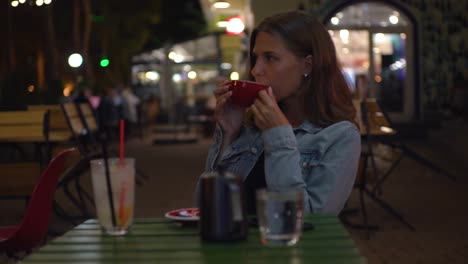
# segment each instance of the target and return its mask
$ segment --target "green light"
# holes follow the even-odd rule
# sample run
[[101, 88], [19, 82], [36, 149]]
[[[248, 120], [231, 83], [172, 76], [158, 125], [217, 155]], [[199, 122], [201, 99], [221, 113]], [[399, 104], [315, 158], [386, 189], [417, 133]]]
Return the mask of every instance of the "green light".
[[103, 22], [105, 19], [105, 17], [101, 15], [92, 15], [91, 18], [92, 21], [95, 22]]
[[109, 61], [106, 57], [105, 59], [101, 59], [100, 64], [101, 67], [107, 67], [109, 65]]

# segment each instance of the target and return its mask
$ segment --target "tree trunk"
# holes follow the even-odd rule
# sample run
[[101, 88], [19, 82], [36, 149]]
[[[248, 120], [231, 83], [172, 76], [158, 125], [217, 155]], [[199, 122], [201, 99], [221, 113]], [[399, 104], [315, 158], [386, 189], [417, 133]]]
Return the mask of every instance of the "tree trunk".
[[37, 51], [36, 65], [37, 75], [37, 87], [42, 90], [46, 86], [45, 69], [45, 62], [44, 49], [43, 47], [39, 47]]
[[7, 7], [7, 13], [8, 11], [7, 18], [7, 27], [8, 27], [7, 31], [8, 51], [8, 64], [7, 62], [8, 67], [8, 71], [13, 71], [16, 67], [15, 46], [13, 36], [13, 27], [12, 23], [13, 23], [11, 6], [8, 2]]
[[73, 47], [75, 52], [81, 52], [80, 33], [81, 32], [80, 28], [80, 9], [81, 11], [80, 5], [80, 1], [82, 0], [74, 0], [73, 3]]
[[58, 51], [56, 43], [55, 29], [54, 24], [53, 18], [52, 5], [47, 6], [46, 22], [47, 38], [46, 50], [48, 50], [49, 60], [49, 71], [48, 76], [50, 82], [52, 80], [56, 82], [59, 78], [58, 65]]
[[89, 0], [82, 0], [83, 10], [84, 23], [82, 48], [83, 56], [85, 63], [86, 78], [89, 84], [92, 84], [94, 80], [93, 69], [93, 63], [94, 63], [91, 59], [89, 53], [89, 43], [91, 32], [92, 25], [92, 21], [91, 16], [92, 16], [91, 5], [91, 1]]

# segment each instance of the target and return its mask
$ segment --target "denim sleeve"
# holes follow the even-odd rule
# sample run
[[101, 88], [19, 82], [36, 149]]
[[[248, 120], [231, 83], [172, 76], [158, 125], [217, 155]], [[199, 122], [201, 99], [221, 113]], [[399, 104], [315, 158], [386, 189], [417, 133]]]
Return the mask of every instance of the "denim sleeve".
[[205, 171], [222, 170], [229, 171], [245, 178], [260, 154], [261, 146], [261, 141], [256, 138], [260, 136], [258, 132], [252, 132], [250, 128], [243, 127], [237, 139], [234, 140], [231, 144], [224, 147], [222, 152], [220, 150], [223, 138], [223, 133], [221, 127], [216, 127], [215, 132], [215, 138], [213, 143], [210, 148], [205, 166]]
[[[228, 171], [237, 175], [244, 179], [245, 179], [257, 160], [259, 155], [261, 154], [262, 144], [261, 140], [259, 140], [259, 133], [247, 128], [242, 128], [238, 138], [224, 149], [221, 154], [220, 150], [223, 137], [222, 129], [217, 125], [215, 129], [214, 141], [209, 150], [205, 165], [204, 173], [219, 170]], [[198, 182], [197, 181], [196, 193], [196, 197], [198, 197]]]
[[207, 172], [216, 170], [216, 166], [215, 162], [219, 154], [219, 149], [221, 145], [223, 135], [222, 130], [218, 125], [216, 125], [214, 133], [214, 141], [212, 145], [211, 143], [205, 165], [205, 170], [203, 171]]
[[347, 122], [330, 127], [316, 135], [310, 135], [309, 139], [301, 140], [301, 144], [308, 145], [300, 147], [315, 147], [319, 145], [322, 149], [320, 160], [309, 169], [303, 169], [301, 162], [301, 156], [296, 138], [290, 126], [283, 126], [264, 131], [262, 135], [265, 146], [265, 170], [267, 185], [271, 188], [280, 190], [290, 188], [303, 188], [305, 197], [304, 207], [306, 212], [322, 212], [336, 214], [340, 212], [351, 191], [354, 182], [360, 151], [360, 135], [355, 126]]
[[203, 172], [199, 177], [196, 184], [194, 196], [195, 204], [198, 208], [199, 206], [199, 191], [200, 177], [205, 173], [218, 170], [217, 169], [217, 167], [215, 163], [217, 158], [219, 154], [219, 149], [221, 145], [222, 137], [223, 136], [222, 129], [216, 124], [215, 130], [214, 133], [214, 141], [211, 145], [209, 149], [205, 164], [205, 167]]
[[[306, 179], [311, 182], [322, 182], [321, 186], [315, 189], [314, 184], [308, 184], [309, 188], [307, 192], [316, 194], [318, 198], [314, 201], [321, 201], [314, 207], [314, 211], [338, 215], [343, 208], [352, 190], [356, 176], [361, 148], [361, 143], [360, 134], [357, 128], [349, 122], [349, 125], [338, 130], [323, 156], [319, 164], [313, 168]], [[315, 199], [311, 199], [312, 204]]]
[[[265, 174], [267, 186], [272, 189], [279, 190], [293, 188], [301, 188], [306, 190], [306, 184], [303, 178], [300, 163], [300, 153], [297, 146], [297, 142], [292, 127], [289, 125], [284, 125], [264, 131], [262, 135], [264, 143], [265, 163]], [[309, 207], [306, 202], [305, 207], [307, 212]]]

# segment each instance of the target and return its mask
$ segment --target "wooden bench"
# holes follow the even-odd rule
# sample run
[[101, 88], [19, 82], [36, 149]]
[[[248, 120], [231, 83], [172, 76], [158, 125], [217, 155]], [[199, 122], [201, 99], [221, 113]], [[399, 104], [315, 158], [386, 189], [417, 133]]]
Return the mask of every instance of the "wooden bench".
[[[41, 153], [40, 148], [42, 146], [49, 150], [48, 128], [49, 124], [49, 112], [42, 110], [35, 110], [33, 111], [14, 111], [0, 112], [0, 144], [32, 143], [39, 146], [39, 153]], [[0, 163], [0, 170], [1, 174], [0, 185], [0, 198], [29, 198], [41, 172], [41, 162], [42, 158], [40, 154], [36, 162]]]
[[49, 111], [50, 115], [49, 122], [49, 142], [64, 142], [68, 141], [72, 139], [72, 134], [69, 128], [65, 117], [59, 105], [29, 105], [27, 110], [34, 111]]
[[44, 131], [46, 127], [44, 125], [46, 110], [35, 110], [33, 111], [12, 111], [0, 112], [0, 142], [37, 142], [44, 141], [48, 136]]

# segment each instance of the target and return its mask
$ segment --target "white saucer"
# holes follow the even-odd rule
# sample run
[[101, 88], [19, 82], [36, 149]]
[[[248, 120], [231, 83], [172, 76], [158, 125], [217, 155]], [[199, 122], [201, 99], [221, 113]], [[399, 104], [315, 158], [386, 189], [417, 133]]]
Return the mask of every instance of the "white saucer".
[[166, 218], [173, 220], [187, 222], [199, 221], [199, 208], [181, 208], [183, 209], [179, 209], [167, 212], [165, 215]]

